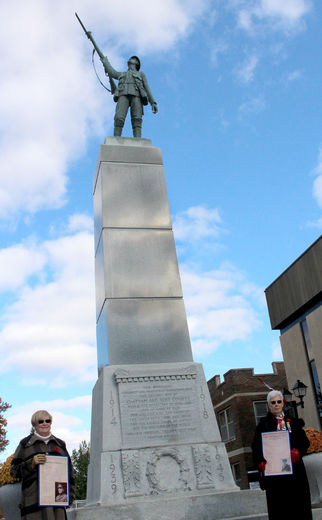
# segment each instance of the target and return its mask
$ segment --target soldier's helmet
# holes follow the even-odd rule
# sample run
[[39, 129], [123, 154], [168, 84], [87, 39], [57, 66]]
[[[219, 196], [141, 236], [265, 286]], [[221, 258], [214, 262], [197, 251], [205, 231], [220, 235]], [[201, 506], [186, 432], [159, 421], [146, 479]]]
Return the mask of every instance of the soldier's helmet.
[[128, 65], [130, 62], [135, 63], [136, 68], [139, 72], [141, 66], [140, 59], [136, 56], [131, 56], [128, 61]]

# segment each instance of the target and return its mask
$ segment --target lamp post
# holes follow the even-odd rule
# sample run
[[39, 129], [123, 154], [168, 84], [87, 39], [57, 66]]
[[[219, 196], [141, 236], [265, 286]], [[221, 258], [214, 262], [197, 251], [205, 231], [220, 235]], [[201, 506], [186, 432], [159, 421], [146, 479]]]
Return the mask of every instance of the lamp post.
[[293, 388], [292, 389], [296, 397], [300, 399], [300, 403], [296, 403], [298, 407], [300, 404], [301, 408], [304, 408], [304, 404], [303, 400], [306, 395], [307, 387], [306, 385], [299, 380], [297, 380], [297, 381]]
[[296, 402], [296, 401], [292, 399], [292, 394], [287, 388], [283, 388], [283, 395], [286, 403], [284, 408], [286, 412], [287, 411], [296, 418], [298, 418], [297, 406], [304, 408], [304, 404], [303, 400], [306, 394], [307, 386], [298, 379], [292, 390], [294, 393], [295, 397], [300, 399], [300, 402]]

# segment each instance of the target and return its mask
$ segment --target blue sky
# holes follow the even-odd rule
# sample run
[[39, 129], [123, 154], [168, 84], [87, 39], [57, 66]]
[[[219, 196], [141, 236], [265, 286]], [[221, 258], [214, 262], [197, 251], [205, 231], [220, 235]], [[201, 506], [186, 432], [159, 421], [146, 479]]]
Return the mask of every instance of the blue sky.
[[[263, 290], [322, 233], [321, 37], [321, 3], [313, 0], [163, 0], [110, 3], [104, 0], [55, 0], [55, 6], [48, 0], [0, 1], [0, 64], [0, 354], [0, 396], [13, 405], [7, 413], [10, 444], [0, 461], [13, 452], [19, 439], [29, 432], [29, 418], [36, 409], [47, 408], [54, 416], [53, 432], [65, 439], [70, 449], [89, 438], [92, 388], [97, 376], [96, 368], [92, 180], [99, 146], [113, 131], [114, 102], [97, 81], [91, 66], [91, 46], [73, 15], [76, 10], [116, 69], [125, 70], [128, 57], [137, 53], [159, 107], [157, 116], [146, 106], [142, 134], [162, 151], [182, 282], [195, 361], [203, 362], [207, 379], [232, 368], [253, 367], [257, 373], [271, 372], [271, 361], [282, 359], [277, 332], [271, 331]], [[128, 121], [123, 135], [132, 135]], [[95, 66], [105, 79], [99, 60]]]

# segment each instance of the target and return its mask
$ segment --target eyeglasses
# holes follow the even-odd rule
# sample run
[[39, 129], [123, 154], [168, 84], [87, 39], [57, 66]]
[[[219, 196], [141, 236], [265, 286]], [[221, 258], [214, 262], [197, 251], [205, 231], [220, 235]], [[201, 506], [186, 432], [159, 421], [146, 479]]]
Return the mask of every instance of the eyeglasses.
[[38, 419], [38, 424], [49, 423], [51, 423], [51, 419], [45, 419], [47, 420], [40, 419], [39, 421]]
[[271, 401], [271, 404], [275, 405], [276, 404], [281, 404], [282, 402], [282, 400], [279, 400], [275, 401]]

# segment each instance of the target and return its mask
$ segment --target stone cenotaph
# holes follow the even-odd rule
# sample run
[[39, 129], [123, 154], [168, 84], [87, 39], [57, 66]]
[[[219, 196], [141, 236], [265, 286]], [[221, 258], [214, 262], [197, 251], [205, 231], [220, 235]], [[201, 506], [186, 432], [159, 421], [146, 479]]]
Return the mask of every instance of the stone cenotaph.
[[221, 440], [202, 365], [193, 361], [173, 235], [161, 151], [147, 139], [108, 137], [100, 149], [94, 180], [95, 252], [98, 367], [99, 376], [93, 391], [90, 463], [89, 467], [86, 506], [68, 512], [69, 519], [122, 520], [212, 520], [226, 518], [244, 518], [266, 510], [261, 492], [240, 491], [233, 479], [225, 447]]

